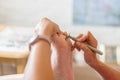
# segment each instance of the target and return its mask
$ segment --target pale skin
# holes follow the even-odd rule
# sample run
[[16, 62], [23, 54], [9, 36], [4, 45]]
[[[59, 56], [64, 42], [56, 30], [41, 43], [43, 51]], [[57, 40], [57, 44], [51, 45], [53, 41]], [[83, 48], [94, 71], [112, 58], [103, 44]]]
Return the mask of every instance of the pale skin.
[[[52, 44], [54, 48], [54, 50], [57, 52], [53, 53], [52, 53], [50, 44], [47, 42], [43, 40], [41, 40], [32, 46], [31, 52], [29, 57], [28, 61], [24, 74], [25, 74], [24, 79], [27, 80], [69, 80], [73, 80], [72, 63], [72, 53], [71, 49], [72, 45], [70, 41], [70, 40], [65, 41], [65, 33], [61, 32], [57, 25], [48, 19], [47, 18], [43, 18], [40, 22], [35, 29], [35, 32], [40, 35], [44, 35], [49, 37], [52, 41], [51, 45]], [[52, 60], [51, 58], [52, 56]], [[58, 62], [55, 62], [56, 61]]]
[[[25, 80], [74, 80], [72, 64], [72, 45], [70, 40], [65, 40], [65, 38], [66, 34], [61, 31], [58, 26], [58, 25], [46, 18], [44, 18], [40, 21], [40, 25], [37, 25], [36, 30], [36, 34], [43, 35], [44, 35], [50, 38], [52, 42], [50, 44], [46, 41], [45, 40], [41, 40], [32, 46], [31, 52], [29, 57], [28, 61], [24, 74], [25, 74], [24, 79]], [[93, 52], [86, 46], [82, 43], [86, 42], [92, 46], [96, 48], [97, 46], [97, 41], [89, 31], [87, 34], [83, 34], [78, 36], [78, 38], [77, 38], [79, 42], [76, 42], [74, 45], [74, 47], [80, 51], [81, 50], [85, 51], [84, 52], [84, 56], [85, 60], [89, 66], [90, 65], [93, 68], [102, 76], [104, 80], [120, 80], [119, 75], [120, 77], [120, 72], [115, 70], [101, 62], [96, 58], [96, 54]], [[52, 52], [51, 50], [51, 46], [52, 44], [55, 52]]]
[[72, 44], [70, 40], [65, 40], [65, 38], [66, 34], [62, 33], [64, 34], [60, 34], [58, 35], [56, 34], [52, 37], [54, 38], [53, 43], [54, 48], [55, 52], [53, 53], [52, 54], [52, 63], [53, 69], [55, 76], [55, 80], [74, 80], [73, 72], [72, 61]]
[[[24, 77], [25, 80], [55, 80], [53, 72], [51, 65], [51, 47], [49, 43], [44, 40], [40, 40], [40, 41], [33, 45], [31, 51], [28, 61], [26, 68], [24, 72], [25, 76]], [[47, 18], [43, 18], [40, 22], [40, 26], [37, 25], [36, 30], [36, 34], [43, 35], [44, 35], [50, 38], [51, 39], [53, 34], [57, 32], [61, 33], [60, 32], [60, 31], [57, 25], [48, 19]], [[42, 29], [39, 29], [40, 28]]]

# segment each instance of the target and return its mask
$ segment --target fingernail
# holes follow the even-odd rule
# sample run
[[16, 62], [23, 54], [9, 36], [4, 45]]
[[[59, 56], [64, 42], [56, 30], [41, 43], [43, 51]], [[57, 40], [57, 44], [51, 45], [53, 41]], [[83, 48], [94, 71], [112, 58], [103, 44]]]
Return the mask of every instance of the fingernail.
[[67, 36], [67, 32], [63, 32], [63, 35]]

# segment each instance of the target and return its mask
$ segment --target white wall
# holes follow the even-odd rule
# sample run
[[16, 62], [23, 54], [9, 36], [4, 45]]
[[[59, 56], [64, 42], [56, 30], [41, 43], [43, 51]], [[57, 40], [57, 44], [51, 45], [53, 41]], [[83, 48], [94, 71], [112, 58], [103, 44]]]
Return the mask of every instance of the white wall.
[[39, 19], [43, 17], [47, 17], [51, 19], [57, 23], [58, 24], [59, 24], [62, 29], [62, 30], [66, 31], [71, 32], [72, 35], [75, 35], [80, 33], [84, 33], [88, 31], [92, 31], [92, 32], [101, 44], [102, 43], [111, 45], [115, 44], [116, 45], [120, 45], [120, 27], [115, 28], [113, 27], [89, 26], [76, 26], [72, 24], [72, 7], [73, 5], [72, 0], [0, 0], [0, 23], [7, 24], [17, 25], [28, 26], [35, 26], [35, 25], [39, 20]]
[[2, 23], [15, 24], [26, 25], [31, 26], [35, 25], [38, 20], [42, 17], [48, 17], [52, 19], [57, 22], [57, 23], [62, 25], [69, 24], [70, 24], [71, 17], [71, 13], [70, 9], [71, 11], [70, 5], [71, 7], [71, 2], [68, 0], [0, 0], [0, 22]]

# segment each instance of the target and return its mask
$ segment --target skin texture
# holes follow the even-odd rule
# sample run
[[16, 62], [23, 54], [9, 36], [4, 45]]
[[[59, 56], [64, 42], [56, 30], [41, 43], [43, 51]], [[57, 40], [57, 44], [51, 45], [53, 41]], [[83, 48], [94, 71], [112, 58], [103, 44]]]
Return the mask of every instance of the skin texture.
[[[24, 80], [74, 80], [72, 64], [72, 47], [73, 47], [70, 40], [68, 38], [67, 42], [65, 39], [66, 33], [63, 33], [59, 28], [59, 26], [50, 20], [46, 18], [43, 18], [38, 24], [35, 29], [35, 33], [38, 35], [48, 36], [47, 37], [53, 42], [49, 43], [47, 41], [43, 40], [42, 39], [33, 45], [31, 51], [28, 61], [27, 65], [24, 72]], [[85, 42], [86, 42], [90, 45], [96, 48], [97, 46], [97, 41], [91, 33], [91, 32], [86, 33], [88, 34], [80, 34], [77, 38], [78, 40], [79, 41], [74, 44], [74, 48], [75, 48], [80, 51], [81, 50], [85, 51], [84, 52], [84, 58], [87, 64], [91, 66], [93, 68], [102, 76], [104, 80], [120, 80], [120, 72], [115, 70], [103, 63], [98, 60], [95, 53], [90, 50], [84, 43]], [[52, 44], [52, 48], [51, 46]]]
[[[72, 45], [70, 41], [71, 40], [67, 40], [66, 42], [65, 37], [66, 33], [61, 32], [58, 26], [53, 22], [46, 18], [43, 18], [38, 24], [35, 29], [35, 33], [39, 35], [44, 35], [50, 38], [52, 42], [50, 44], [44, 40], [41, 40], [33, 45], [31, 51], [26, 68], [24, 72], [25, 76], [24, 77], [25, 80], [73, 80], [72, 63], [72, 53], [71, 49]], [[52, 52], [51, 50], [51, 46], [52, 44], [55, 52]], [[52, 60], [51, 58], [52, 56]]]
[[[46, 41], [44, 40], [40, 40], [40, 41], [36, 43], [32, 46], [32, 50], [31, 50], [30, 54], [26, 68], [24, 72], [25, 76], [24, 77], [25, 80], [55, 80], [54, 77], [53, 71], [51, 65], [51, 48], [50, 44]], [[38, 24], [40, 25], [38, 26], [37, 24], [37, 27], [35, 29], [36, 34], [40, 35], [44, 35], [50, 38], [51, 39], [52, 39], [52, 35], [55, 33], [59, 33], [61, 32], [58, 26], [59, 25], [57, 25], [48, 19], [47, 18], [43, 18]]]
[[119, 78], [120, 74], [120, 72], [112, 68], [101, 62], [97, 59], [96, 54], [89, 49], [84, 43], [85, 42], [86, 42], [92, 46], [96, 48], [97, 46], [97, 41], [93, 36], [91, 33], [92, 32], [87, 32], [89, 33], [82, 35], [84, 34], [80, 34], [78, 37], [78, 41], [80, 42], [76, 42], [74, 46], [76, 48], [79, 50], [83, 50], [84, 52], [84, 58], [87, 64], [91, 66], [93, 68], [102, 76], [104, 80], [120, 80], [120, 76]]
[[72, 47], [72, 44], [70, 40], [65, 41], [67, 40], [65, 40], [65, 35], [63, 34], [58, 34], [60, 35], [56, 34], [52, 37], [54, 38], [53, 43], [54, 51], [56, 51], [52, 53], [52, 63], [53, 69], [55, 76], [55, 80], [74, 80], [73, 74], [72, 59], [72, 49], [71, 51]]

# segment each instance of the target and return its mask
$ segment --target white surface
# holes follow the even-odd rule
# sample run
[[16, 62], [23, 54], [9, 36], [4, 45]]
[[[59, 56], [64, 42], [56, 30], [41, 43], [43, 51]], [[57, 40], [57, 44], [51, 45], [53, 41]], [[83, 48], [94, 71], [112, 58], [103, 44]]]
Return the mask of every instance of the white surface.
[[35, 26], [39, 19], [43, 17], [47, 17], [53, 20], [54, 21], [58, 24], [59, 24], [62, 29], [62, 30], [66, 31], [71, 32], [72, 35], [78, 35], [80, 33], [84, 33], [88, 31], [88, 30], [92, 32], [95, 36], [99, 42], [100, 43], [101, 43], [109, 45], [120, 45], [120, 27], [114, 27], [96, 26], [91, 26], [73, 25], [72, 21], [73, 15], [73, 0], [0, 0], [0, 23], [10, 24], [17, 25], [31, 26]]

